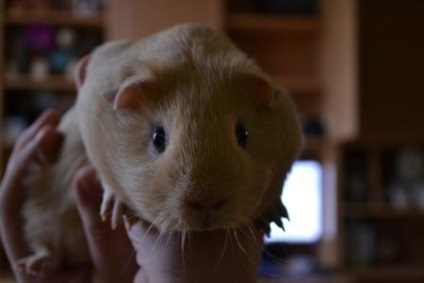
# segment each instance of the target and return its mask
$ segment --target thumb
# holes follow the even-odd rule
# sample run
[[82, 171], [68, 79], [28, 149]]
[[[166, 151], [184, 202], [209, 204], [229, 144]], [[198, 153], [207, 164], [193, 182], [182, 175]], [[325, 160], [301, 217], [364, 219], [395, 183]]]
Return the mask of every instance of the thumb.
[[116, 282], [117, 277], [124, 282], [131, 282], [137, 269], [137, 266], [133, 257], [133, 248], [127, 237], [126, 232], [123, 226], [119, 226], [116, 230], [112, 230], [109, 222], [103, 222], [99, 215], [100, 207], [102, 199], [102, 189], [97, 177], [95, 170], [91, 166], [78, 171], [74, 179], [74, 188], [77, 208], [81, 219], [84, 232], [86, 236], [89, 251], [97, 276], [101, 278], [101, 282]]

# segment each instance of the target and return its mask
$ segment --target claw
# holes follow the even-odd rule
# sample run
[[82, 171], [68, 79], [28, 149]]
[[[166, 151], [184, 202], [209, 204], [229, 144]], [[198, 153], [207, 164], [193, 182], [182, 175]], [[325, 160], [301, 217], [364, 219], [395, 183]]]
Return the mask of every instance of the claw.
[[115, 199], [113, 207], [111, 222], [112, 229], [115, 230], [118, 225], [122, 223], [122, 218], [124, 210], [124, 205], [117, 199]]
[[101, 205], [100, 215], [103, 221], [106, 221], [111, 215], [111, 225], [112, 229], [116, 229], [117, 226], [122, 223], [122, 218], [125, 208], [125, 206], [116, 195], [106, 188], [104, 191], [102, 204]]
[[282, 205], [281, 210], [281, 217], [285, 218], [290, 221], [290, 219], [287, 209], [285, 205]]
[[104, 190], [102, 203], [101, 206], [100, 212], [100, 216], [103, 222], [107, 220], [107, 218], [111, 215], [112, 207], [114, 200], [114, 195], [109, 190], [105, 188]]

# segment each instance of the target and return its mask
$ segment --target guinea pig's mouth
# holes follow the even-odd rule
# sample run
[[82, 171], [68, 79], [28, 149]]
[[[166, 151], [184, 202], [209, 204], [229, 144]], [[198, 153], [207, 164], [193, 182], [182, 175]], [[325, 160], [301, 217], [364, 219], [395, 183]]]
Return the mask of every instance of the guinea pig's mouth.
[[197, 219], [193, 221], [191, 221], [191, 229], [188, 230], [199, 231], [203, 231], [214, 230], [218, 229], [227, 228], [228, 225], [223, 225], [222, 221], [219, 221], [215, 215], [211, 214], [206, 214], [208, 215], [203, 215]]
[[242, 225], [244, 222], [236, 223], [227, 221], [223, 222], [221, 221], [217, 221], [210, 217], [204, 217], [206, 218], [201, 218], [193, 221], [193, 220], [188, 221], [180, 222], [179, 229], [177, 230], [183, 231], [198, 232], [205, 231], [209, 231], [221, 229], [230, 229], [235, 228]]
[[180, 215], [177, 220], [177, 230], [184, 231], [207, 231], [220, 229], [224, 229], [235, 228], [243, 225], [249, 222], [247, 217], [234, 212], [233, 210], [229, 209], [218, 210], [208, 209], [197, 210], [194, 212], [189, 208], [185, 208], [181, 210]]

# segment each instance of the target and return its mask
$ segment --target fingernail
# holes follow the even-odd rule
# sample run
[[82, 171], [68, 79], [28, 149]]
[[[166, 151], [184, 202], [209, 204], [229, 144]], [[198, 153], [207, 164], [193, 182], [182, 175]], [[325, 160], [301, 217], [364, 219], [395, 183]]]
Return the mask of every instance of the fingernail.
[[58, 132], [50, 126], [46, 126], [41, 129], [37, 133], [34, 138], [34, 142], [37, 143], [37, 147], [39, 148], [40, 153], [45, 161], [53, 161], [57, 155], [57, 154], [60, 149], [63, 138], [62, 134]]
[[38, 131], [34, 138], [35, 142], [36, 140], [37, 142], [42, 140], [45, 136], [48, 129], [47, 127], [44, 127]]
[[128, 216], [124, 214], [122, 217], [124, 225], [127, 231], [131, 230], [133, 228], [137, 221], [136, 219], [135, 221], [135, 217], [131, 218], [128, 218]]

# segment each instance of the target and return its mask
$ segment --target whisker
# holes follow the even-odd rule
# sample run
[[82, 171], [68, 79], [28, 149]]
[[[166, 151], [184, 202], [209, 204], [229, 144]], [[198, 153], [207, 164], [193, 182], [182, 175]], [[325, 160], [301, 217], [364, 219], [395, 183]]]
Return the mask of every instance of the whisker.
[[232, 238], [231, 229], [232, 229], [230, 226], [227, 230], [227, 234], [229, 237], [231, 244], [232, 247], [234, 244]]
[[[267, 256], [273, 265], [284, 266], [286, 263], [287, 265], [287, 260], [284, 260], [279, 257], [274, 255], [268, 251], [264, 248], [262, 250], [263, 254]], [[270, 269], [272, 270], [267, 269], [269, 270], [262, 270], [261, 272], [263, 275], [273, 277], [280, 276], [280, 274], [278, 270]]]
[[[252, 236], [252, 239], [255, 243], [256, 247], [262, 246], [261, 247], [262, 250], [263, 248], [263, 241], [258, 241], [257, 235], [255, 235], [255, 230], [254, 223], [252, 221], [248, 221], [248, 225], [247, 226], [249, 233], [250, 236]], [[263, 239], [263, 234], [262, 237]]]
[[274, 255], [268, 251], [264, 248], [262, 251], [273, 260], [277, 262], [278, 263], [283, 264], [285, 264], [288, 263], [279, 257]]
[[183, 267], [183, 273], [186, 273], [185, 256], [185, 243], [189, 234], [188, 232], [183, 230], [180, 234], [181, 238], [180, 240], [181, 242], [181, 252]]
[[238, 236], [237, 232], [235, 228], [233, 228], [233, 232], [237, 246], [239, 247], [242, 252], [246, 257], [249, 261], [251, 263], [254, 265], [255, 265], [255, 260], [250, 256], [249, 255], [245, 249], [242, 245]]
[[253, 230], [254, 229], [254, 225], [252, 221], [249, 220], [247, 223], [246, 227], [247, 227], [249, 232], [252, 237], [252, 239], [256, 241], [256, 236]]
[[238, 246], [243, 253], [247, 256], [248, 256], [247, 252], [246, 251], [243, 247], [239, 240], [236, 229], [233, 229], [233, 233], [235, 238], [235, 241]]
[[[225, 236], [224, 245], [222, 251], [215, 266], [214, 271], [216, 271], [218, 267], [218, 265], [222, 262], [224, 255], [225, 252], [227, 247], [228, 238], [228, 234], [227, 232]], [[228, 230], [229, 228], [226, 229], [228, 233]]]
[[135, 214], [131, 213], [128, 213], [126, 210], [125, 215], [127, 218], [128, 219], [132, 219], [137, 218], [139, 217]]
[[[174, 234], [175, 230], [176, 230], [176, 226], [174, 226], [169, 233], [169, 235], [166, 243], [166, 247], [168, 247], [170, 240]], [[178, 238], [178, 234], [177, 232], [177, 236]]]
[[182, 252], [184, 252], [185, 246], [185, 244], [187, 237], [188, 232], [184, 231], [182, 231], [181, 234], [181, 246]]
[[153, 227], [154, 227], [157, 220], [158, 220], [159, 216], [157, 216], [152, 222], [141, 239], [141, 243], [143, 242], [145, 238]]
[[192, 248], [191, 247], [191, 234], [189, 230], [187, 233], [188, 245], [188, 249]]
[[[162, 241], [162, 239], [166, 233], [162, 230], [159, 230], [159, 235], [156, 240], [153, 246], [155, 248], [158, 243]], [[169, 226], [169, 223], [167, 223], [167, 225], [165, 227]]]

